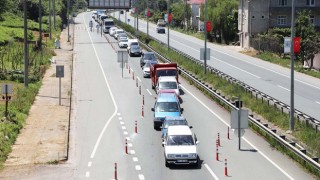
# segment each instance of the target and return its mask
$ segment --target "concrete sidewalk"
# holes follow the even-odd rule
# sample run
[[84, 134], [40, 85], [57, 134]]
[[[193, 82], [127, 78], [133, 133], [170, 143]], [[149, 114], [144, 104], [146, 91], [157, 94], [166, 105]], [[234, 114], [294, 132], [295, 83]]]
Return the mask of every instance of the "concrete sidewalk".
[[[46, 72], [42, 81], [42, 85], [34, 103], [29, 111], [29, 115], [24, 126], [19, 135], [5, 164], [5, 168], [1, 173], [0, 177], [13, 177], [10, 173], [17, 173], [17, 168], [23, 166], [32, 166], [36, 164], [46, 164], [55, 163], [59, 161], [67, 159], [68, 140], [69, 122], [70, 107], [71, 86], [71, 82], [73, 51], [72, 42], [67, 42], [68, 29], [64, 29], [61, 34], [60, 40], [61, 44], [61, 49], [55, 49], [56, 56], [54, 58], [54, 62]], [[56, 69], [56, 65], [64, 65], [64, 78], [61, 79], [61, 105], [59, 105], [59, 78], [55, 78]], [[37, 172], [36, 168], [30, 168]], [[71, 25], [69, 30], [73, 29]]]

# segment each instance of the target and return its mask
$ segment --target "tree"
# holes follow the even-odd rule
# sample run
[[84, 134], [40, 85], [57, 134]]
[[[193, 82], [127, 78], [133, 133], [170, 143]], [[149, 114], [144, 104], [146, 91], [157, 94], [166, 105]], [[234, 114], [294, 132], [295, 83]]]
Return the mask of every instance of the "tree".
[[2, 17], [2, 14], [6, 11], [7, 7], [7, 0], [0, 0], [0, 21]]
[[314, 55], [320, 52], [319, 37], [319, 35], [317, 34], [313, 23], [310, 22], [310, 11], [303, 10], [303, 11], [298, 12], [297, 18], [295, 22], [295, 35], [301, 38], [301, 42], [299, 58], [301, 62], [303, 65], [305, 61], [310, 60], [311, 62], [308, 68], [312, 68], [313, 64]]

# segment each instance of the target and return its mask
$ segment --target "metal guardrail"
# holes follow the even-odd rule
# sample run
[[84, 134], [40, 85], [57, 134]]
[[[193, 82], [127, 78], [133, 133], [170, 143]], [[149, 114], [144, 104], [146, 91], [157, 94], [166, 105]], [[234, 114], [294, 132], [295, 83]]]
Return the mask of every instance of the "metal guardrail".
[[[319, 157], [308, 157], [313, 154], [307, 153], [307, 150], [295, 142], [287, 139], [285, 135], [277, 134], [277, 129], [270, 129], [267, 123], [263, 123], [258, 119], [254, 118], [251, 113], [248, 117], [251, 123], [259, 128], [265, 132], [279, 143], [287, 148], [301, 158], [301, 159], [310, 164], [319, 171], [320, 171]], [[228, 80], [229, 82], [238, 84], [245, 89], [252, 92], [255, 96], [267, 101], [267, 102], [272, 101], [273, 105], [282, 109], [285, 108], [289, 111], [290, 107], [284, 103], [264, 94], [256, 89], [249, 86], [244, 83], [239, 81], [228, 75], [212, 67], [208, 66], [208, 70], [212, 73], [214, 73]], [[231, 100], [227, 98], [217, 90], [200, 81], [197, 77], [186, 70], [179, 66], [177, 67], [183, 75], [194, 83], [199, 87], [207, 92], [213, 96], [226, 105], [235, 110], [239, 110]], [[313, 118], [301, 112], [296, 110], [295, 112], [298, 118], [301, 116], [306, 118], [306, 122], [310, 121], [316, 124], [316, 130], [320, 125], [320, 121]], [[155, 53], [159, 58], [168, 63], [173, 62], [159, 53], [151, 47], [144, 43], [140, 41], [144, 48]], [[174, 51], [186, 57], [191, 60], [195, 63], [204, 66], [202, 62], [172, 47], [169, 47]], [[153, 39], [159, 43], [165, 45], [165, 44], [160, 41]], [[137, 38], [129, 33], [128, 34], [132, 37]]]

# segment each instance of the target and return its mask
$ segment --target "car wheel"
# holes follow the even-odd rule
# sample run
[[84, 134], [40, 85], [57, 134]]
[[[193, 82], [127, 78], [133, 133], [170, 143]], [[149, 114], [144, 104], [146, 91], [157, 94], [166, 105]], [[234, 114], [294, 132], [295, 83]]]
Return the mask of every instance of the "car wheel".
[[157, 130], [157, 127], [155, 123], [154, 124], [154, 129]]
[[129, 56], [132, 57], [132, 53], [130, 51]]

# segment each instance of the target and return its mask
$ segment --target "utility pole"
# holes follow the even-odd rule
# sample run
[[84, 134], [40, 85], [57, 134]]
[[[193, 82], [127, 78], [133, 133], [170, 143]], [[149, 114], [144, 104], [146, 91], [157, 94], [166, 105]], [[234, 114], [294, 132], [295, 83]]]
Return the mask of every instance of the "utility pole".
[[167, 42], [168, 52], [170, 48], [169, 41], [169, 28], [170, 30], [169, 25], [170, 27], [169, 17], [170, 11], [169, 13], [170, 9], [170, 0], [168, 0], [167, 7], [167, 21], [168, 25], [167, 30], [168, 31], [167, 35], [168, 33], [167, 38]]
[[38, 64], [41, 64], [43, 59], [43, 55], [42, 42], [42, 2], [43, 1], [39, 0], [39, 47], [41, 52], [40, 63]]
[[294, 105], [294, 22], [295, 4], [295, 0], [292, 0], [292, 9], [291, 32], [291, 77], [290, 100], [290, 131], [294, 131], [294, 110], [295, 112]]
[[67, 42], [70, 42], [70, 37], [69, 24], [69, 12], [70, 4], [70, 0], [67, 0], [67, 19], [68, 33], [68, 38]]
[[51, 0], [53, 1], [53, 12], [54, 24], [54, 28], [56, 31], [56, 18], [55, 5], [55, 0]]
[[[207, 56], [206, 58], [207, 52], [206, 54], [207, 50], [207, 29], [204, 29], [204, 36], [205, 36], [204, 40], [205, 38], [204, 43], [204, 72], [206, 75], [207, 69], [206, 71], [207, 61]], [[207, 0], [205, 0], [204, 9], [204, 26], [206, 25], [207, 5]]]
[[49, 0], [49, 38], [52, 39], [52, 31], [51, 33], [52, 28], [51, 19], [51, 0]]
[[23, 8], [24, 10], [24, 86], [27, 87], [28, 87], [28, 47], [27, 26], [27, 0], [24, 0]]
[[146, 0], [147, 2], [147, 38], [149, 38], [149, 13], [148, 0]]
[[184, 23], [185, 26], [185, 30], [187, 30], [187, 14], [186, 16], [187, 12], [187, 0], [183, 0], [185, 1], [184, 12], [184, 21], [185, 25]]

